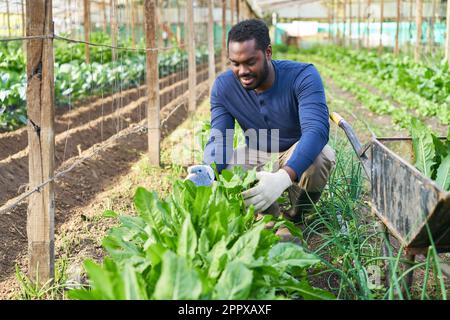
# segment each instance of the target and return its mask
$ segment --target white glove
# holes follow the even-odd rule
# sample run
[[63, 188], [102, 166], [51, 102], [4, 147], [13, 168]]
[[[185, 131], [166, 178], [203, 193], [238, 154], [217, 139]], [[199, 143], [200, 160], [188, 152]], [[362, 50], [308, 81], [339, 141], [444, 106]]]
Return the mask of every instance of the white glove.
[[197, 186], [209, 186], [213, 183], [214, 179], [214, 172], [212, 168], [210, 166], [206, 165], [193, 165], [195, 166], [191, 166], [186, 170], [188, 171], [188, 175], [185, 179], [185, 180], [189, 179], [190, 180]]
[[242, 195], [244, 199], [245, 204], [247, 207], [253, 204], [255, 208], [255, 211], [263, 211], [266, 209], [280, 197], [284, 190], [286, 190], [291, 184], [292, 186], [292, 181], [288, 173], [283, 169], [281, 169], [274, 173], [264, 172], [256, 172], [256, 179], [259, 180], [258, 184], [254, 187], [250, 189], [243, 192]]

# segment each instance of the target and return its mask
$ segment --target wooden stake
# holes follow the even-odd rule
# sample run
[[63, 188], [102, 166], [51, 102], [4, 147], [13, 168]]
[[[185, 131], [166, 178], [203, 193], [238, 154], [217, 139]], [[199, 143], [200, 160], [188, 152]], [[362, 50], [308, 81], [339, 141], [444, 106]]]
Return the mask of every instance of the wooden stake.
[[429, 21], [428, 36], [428, 49], [429, 53], [433, 53], [434, 49], [434, 30], [435, 22], [437, 1], [435, 0], [431, 0], [432, 2], [432, 11], [431, 16]]
[[410, 40], [408, 51], [412, 54], [414, 54], [414, 49], [412, 44], [413, 38], [413, 26], [414, 22], [413, 11], [414, 4], [416, 0], [411, 0], [410, 3], [410, 10], [409, 23], [410, 21], [409, 28], [409, 42]]
[[[90, 18], [90, 2], [89, 0], [85, 0], [83, 1], [84, 23], [84, 32], [85, 40], [86, 42], [90, 42], [90, 25], [91, 27]], [[85, 58], [86, 64], [90, 64], [90, 48], [88, 44], [85, 44]]]
[[227, 67], [227, 39], [226, 41], [227, 35], [226, 16], [227, 0], [222, 0], [222, 55], [221, 53], [222, 61], [222, 70], [225, 71]]
[[416, 25], [417, 29], [416, 38], [415, 51], [414, 58], [415, 56], [415, 60], [417, 63], [420, 59], [421, 51], [422, 26], [423, 16], [423, 0], [416, 0]]
[[379, 48], [379, 52], [381, 55], [383, 48], [383, 31], [384, 13], [384, 0], [381, 0], [380, 3], [380, 33]]
[[208, 76], [209, 74], [210, 93], [212, 88], [215, 78], [215, 62], [214, 39], [214, 25], [213, 14], [214, 0], [208, 0], [208, 47], [209, 69]]
[[179, 45], [183, 44], [184, 42], [182, 38], [181, 31], [181, 24], [182, 26], [181, 17], [181, 11], [180, 6], [181, 8], [180, 2], [179, 4], [178, 0], [177, 1], [177, 41]]
[[[158, 54], [158, 50], [146, 50], [146, 78], [148, 102], [147, 105], [148, 129], [148, 137], [149, 159], [151, 165], [158, 166], [160, 165], [160, 110], [159, 87]], [[155, 48], [157, 43], [156, 38], [157, 31], [156, 18], [157, 7], [156, 0], [145, 0], [144, 5], [145, 16], [144, 23], [145, 29], [146, 49]]]
[[450, 2], [447, 1], [446, 20], [446, 57], [449, 68], [450, 71]]
[[236, 10], [237, 22], [239, 23], [241, 19], [240, 18], [240, 0], [236, 0]]
[[[21, 0], [21, 4], [22, 18], [22, 35], [25, 36], [26, 32], [25, 15], [25, 10], [24, 1], [26, 0]], [[24, 47], [25, 48], [26, 48], [26, 43]], [[25, 51], [27, 50], [23, 50]]]
[[132, 46], [134, 49], [136, 44], [135, 31], [135, 4], [133, 0], [131, 0], [131, 34], [132, 42]]
[[106, 4], [105, 0], [103, 0], [102, 3], [103, 22], [103, 32], [106, 33], [107, 31], [107, 19], [106, 8]]
[[196, 69], [195, 48], [196, 44], [195, 43], [194, 16], [193, 5], [193, 0], [187, 0], [186, 15], [186, 31], [188, 46], [188, 73], [189, 81], [188, 79], [189, 87], [189, 112], [195, 111], [196, 107]]
[[346, 30], [347, 18], [346, 14], [347, 2], [348, 1], [344, 0], [343, 3], [343, 44], [345, 47], [346, 43]]
[[331, 5], [330, 5], [327, 6], [328, 12], [328, 42], [331, 42], [332, 36], [332, 32], [331, 28], [332, 24], [332, 9]]
[[11, 37], [11, 28], [10, 19], [10, 15], [9, 0], [6, 0], [6, 12], [7, 24], [8, 32], [8, 36]]
[[[111, 39], [112, 47], [117, 47], [117, 29], [116, 12], [117, 8], [116, 4], [116, 0], [110, 0], [110, 19]], [[115, 48], [112, 48], [112, 60], [115, 61], [117, 60], [117, 53]]]
[[234, 9], [235, 7], [234, 2], [235, 2], [234, 0], [230, 0], [230, 20], [231, 18], [230, 23], [232, 27], [234, 24]]
[[[29, 163], [29, 187], [33, 188], [54, 176], [54, 154], [55, 144], [54, 121], [54, 87], [53, 38], [46, 39], [27, 40], [27, 100]], [[29, 272], [30, 278], [42, 284], [54, 277], [54, 194], [53, 190], [54, 186], [53, 182], [44, 186], [40, 191], [31, 195], [28, 202], [27, 225], [29, 261]], [[52, 7], [52, 0], [26, 0], [27, 22], [27, 36], [53, 35]]]
[[397, 55], [399, 54], [399, 42], [400, 24], [401, 6], [401, 0], [397, 0], [397, 4], [396, 21], [396, 32], [395, 41], [394, 54]]
[[72, 0], [68, 0], [68, 9], [69, 7], [68, 13], [69, 27], [70, 35], [72, 35], [73, 20], [72, 19], [72, 4], [71, 6]]
[[353, 1], [349, 0], [349, 44], [351, 48], [352, 46], [352, 15], [352, 2]]
[[368, 0], [368, 4], [367, 21], [367, 37], [366, 39], [367, 43], [366, 45], [368, 49], [370, 46], [370, 27], [371, 9], [371, 0]]
[[361, 39], [361, 0], [358, 0], [358, 44], [357, 46], [359, 50], [361, 47], [362, 42]]

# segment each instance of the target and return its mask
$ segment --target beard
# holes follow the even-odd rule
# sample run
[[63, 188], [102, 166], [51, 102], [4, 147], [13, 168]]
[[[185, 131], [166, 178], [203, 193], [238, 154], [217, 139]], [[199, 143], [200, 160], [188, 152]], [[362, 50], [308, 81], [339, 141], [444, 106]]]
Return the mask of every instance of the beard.
[[254, 82], [254, 83], [251, 84], [247, 86], [241, 82], [241, 83], [246, 90], [253, 90], [261, 86], [267, 79], [269, 75], [269, 67], [268, 63], [266, 59], [264, 59], [263, 69], [262, 70], [259, 76], [255, 75], [250, 75], [256, 78]]

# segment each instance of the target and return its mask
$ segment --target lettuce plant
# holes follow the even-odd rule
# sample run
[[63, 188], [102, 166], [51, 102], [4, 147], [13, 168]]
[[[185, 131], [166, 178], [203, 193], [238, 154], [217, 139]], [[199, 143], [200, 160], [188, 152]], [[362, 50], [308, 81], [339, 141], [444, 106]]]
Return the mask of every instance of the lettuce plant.
[[[297, 244], [279, 241], [273, 230], [265, 230], [265, 224], [271, 216], [255, 222], [253, 207], [245, 208], [240, 192], [255, 182], [255, 171], [245, 173], [237, 168], [232, 172], [225, 170], [212, 187], [195, 187], [191, 181], [176, 181], [170, 196], [164, 200], [158, 198], [157, 194], [141, 188], [137, 189], [134, 200], [138, 216], [119, 216], [110, 210], [105, 214], [109, 216], [118, 217], [122, 225], [110, 230], [102, 243], [108, 254], [101, 265], [89, 260], [84, 263], [89, 279], [90, 287], [72, 290], [68, 295], [74, 299], [272, 299], [281, 298], [334, 299], [333, 294], [311, 286], [307, 280], [307, 269], [320, 264], [320, 259]], [[276, 221], [275, 230], [282, 224], [287, 226], [300, 238], [302, 234], [286, 221]]]

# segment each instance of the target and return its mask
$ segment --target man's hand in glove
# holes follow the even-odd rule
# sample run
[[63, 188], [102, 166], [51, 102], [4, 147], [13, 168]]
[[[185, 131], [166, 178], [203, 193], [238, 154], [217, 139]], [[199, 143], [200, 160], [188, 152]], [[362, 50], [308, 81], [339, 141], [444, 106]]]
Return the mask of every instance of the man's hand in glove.
[[292, 182], [291, 178], [287, 171], [283, 169], [281, 169], [274, 173], [264, 172], [256, 172], [256, 179], [259, 181], [256, 186], [242, 193], [245, 203], [247, 207], [253, 204], [255, 208], [255, 211], [263, 211], [266, 209], [280, 197], [284, 190], [291, 186]]
[[188, 167], [188, 174], [185, 180], [188, 179], [192, 181], [196, 186], [208, 186], [212, 184], [214, 180], [214, 172], [212, 168], [210, 166], [206, 165], [196, 165]]

